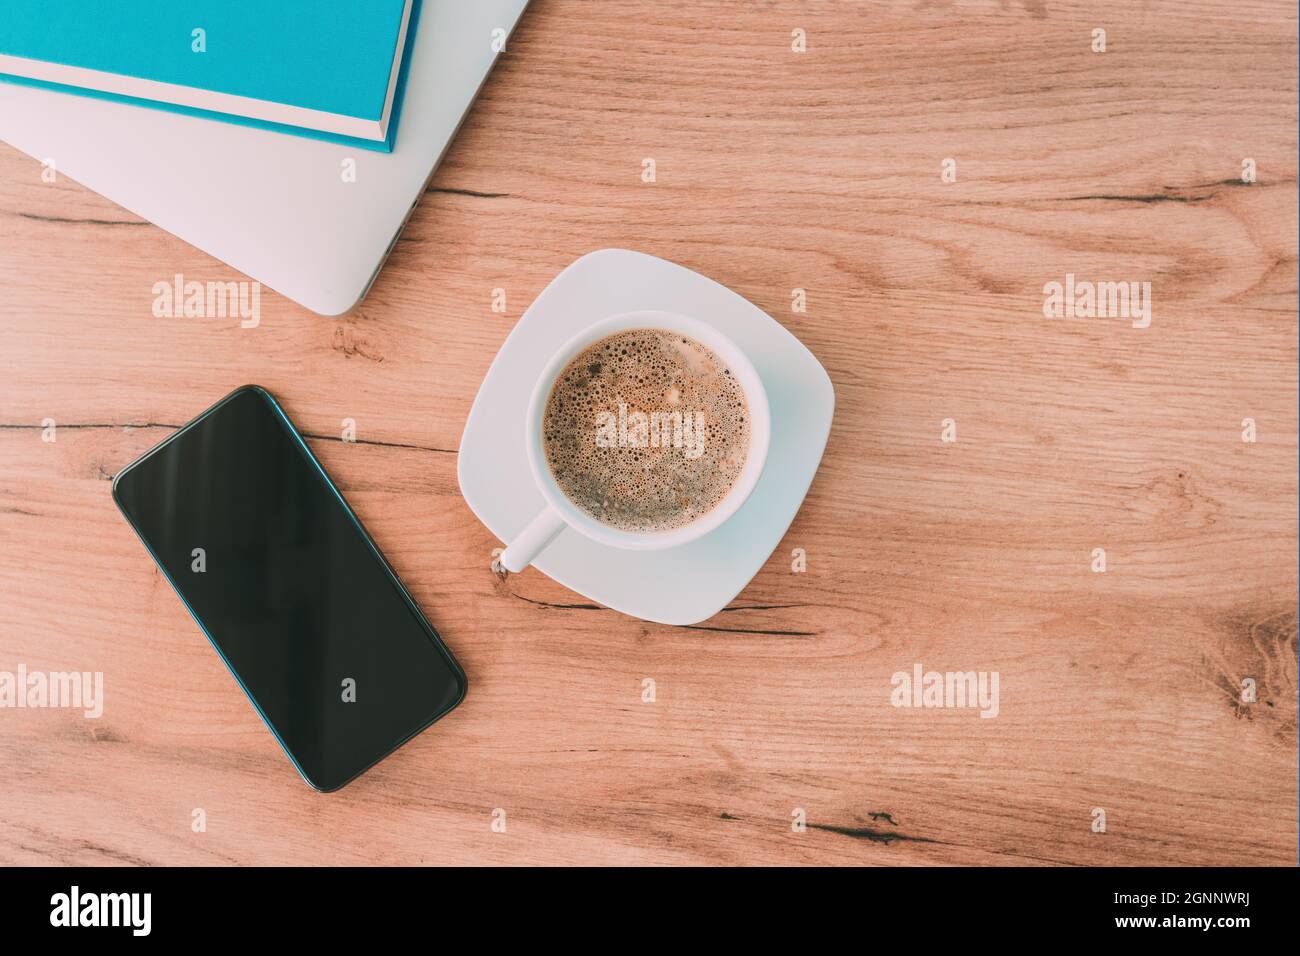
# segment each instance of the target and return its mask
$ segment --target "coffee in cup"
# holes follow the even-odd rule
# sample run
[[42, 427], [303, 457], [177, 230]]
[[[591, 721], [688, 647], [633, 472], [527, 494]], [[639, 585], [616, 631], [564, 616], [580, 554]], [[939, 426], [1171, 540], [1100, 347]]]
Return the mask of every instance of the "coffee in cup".
[[569, 361], [552, 384], [542, 418], [542, 448], [548, 468], [563, 495], [584, 513], [609, 528], [635, 534], [672, 531], [690, 525], [725, 499], [744, 469], [751, 442], [751, 414], [744, 389], [736, 375], [712, 349], [680, 331], [648, 327], [621, 330], [592, 342]]
[[[514, 574], [530, 564], [568, 528], [606, 549], [652, 552], [686, 546], [718, 530], [746, 504], [765, 470], [772, 425], [765, 385], [748, 355], [719, 328], [687, 315], [663, 310], [638, 310], [592, 322], [559, 347], [541, 369], [531, 391], [523, 421], [528, 464], [544, 506], [513, 534], [499, 558], [501, 568]], [[564, 547], [583, 547], [572, 540]]]

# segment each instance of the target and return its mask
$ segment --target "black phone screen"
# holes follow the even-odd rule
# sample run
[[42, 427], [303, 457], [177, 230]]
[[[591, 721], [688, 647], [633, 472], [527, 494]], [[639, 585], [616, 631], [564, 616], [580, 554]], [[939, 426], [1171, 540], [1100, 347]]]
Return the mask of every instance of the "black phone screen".
[[465, 695], [466, 681], [461, 670], [273, 398], [260, 387], [247, 386], [237, 390], [117, 475], [112, 488], [115, 500], [307, 782], [319, 790], [337, 789], [455, 707]]

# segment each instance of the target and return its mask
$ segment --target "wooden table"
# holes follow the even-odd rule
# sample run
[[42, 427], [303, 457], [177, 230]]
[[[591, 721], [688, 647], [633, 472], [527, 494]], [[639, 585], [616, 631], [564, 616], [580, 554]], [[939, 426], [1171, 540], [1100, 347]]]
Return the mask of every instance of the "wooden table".
[[[0, 863], [373, 863], [1294, 864], [1297, 850], [1297, 54], [1295, 5], [1285, 2], [734, 3], [536, 0], [368, 299], [342, 320], [322, 319], [267, 291], [256, 330], [229, 319], [154, 319], [151, 288], [158, 279], [240, 280], [232, 270], [64, 178], [45, 184], [33, 159], [0, 146], [0, 670], [103, 671], [107, 706], [99, 721], [65, 710], [0, 710]], [[826, 456], [802, 510], [763, 570], [728, 609], [696, 628], [665, 628], [595, 607], [533, 570], [503, 579], [489, 568], [496, 541], [468, 510], [456, 486], [456, 450], [472, 398], [494, 354], [531, 299], [571, 260], [601, 246], [642, 249], [714, 277], [775, 316], [817, 355], [834, 381], [838, 406]], [[470, 675], [471, 693], [459, 710], [340, 793], [319, 796], [302, 783], [109, 499], [113, 474], [235, 385], [256, 381], [276, 393]], [[892, 706], [893, 674], [935, 670], [998, 672], [999, 714]], [[1080, 280], [1150, 282], [1153, 320], [1044, 317], [1045, 284]], [[339, 441], [341, 419], [357, 421], [356, 444]]]

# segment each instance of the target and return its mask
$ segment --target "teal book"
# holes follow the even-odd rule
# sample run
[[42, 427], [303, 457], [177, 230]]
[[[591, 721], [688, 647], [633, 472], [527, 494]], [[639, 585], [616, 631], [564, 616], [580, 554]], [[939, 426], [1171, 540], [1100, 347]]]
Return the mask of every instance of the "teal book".
[[108, 99], [385, 151], [392, 151], [421, 0], [0, 0], [0, 80]]

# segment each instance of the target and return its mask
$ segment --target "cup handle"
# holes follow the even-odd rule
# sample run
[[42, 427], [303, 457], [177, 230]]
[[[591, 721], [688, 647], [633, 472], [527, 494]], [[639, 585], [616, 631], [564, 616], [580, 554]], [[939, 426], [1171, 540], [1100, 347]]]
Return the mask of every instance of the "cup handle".
[[548, 505], [516, 537], [499, 556], [500, 565], [511, 573], [517, 573], [529, 565], [555, 538], [567, 525], [557, 511]]

